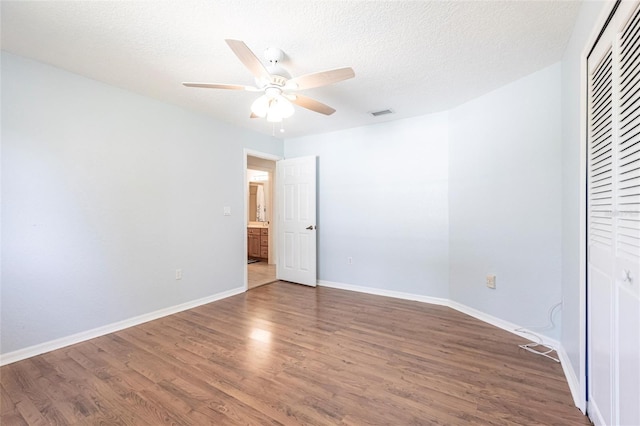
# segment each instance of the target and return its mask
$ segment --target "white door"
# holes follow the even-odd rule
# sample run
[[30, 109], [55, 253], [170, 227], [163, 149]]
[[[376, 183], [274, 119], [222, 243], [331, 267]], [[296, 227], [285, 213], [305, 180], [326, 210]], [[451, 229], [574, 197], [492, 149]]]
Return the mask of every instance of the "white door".
[[588, 58], [588, 245], [588, 345], [587, 349], [588, 369], [588, 413], [595, 425], [640, 425], [640, 87], [640, 12], [637, 1], [621, 2]]
[[310, 156], [277, 161], [277, 183], [278, 215], [277, 228], [278, 236], [277, 240], [278, 252], [276, 273], [278, 279], [311, 286], [316, 286], [317, 277], [316, 272], [316, 156]]

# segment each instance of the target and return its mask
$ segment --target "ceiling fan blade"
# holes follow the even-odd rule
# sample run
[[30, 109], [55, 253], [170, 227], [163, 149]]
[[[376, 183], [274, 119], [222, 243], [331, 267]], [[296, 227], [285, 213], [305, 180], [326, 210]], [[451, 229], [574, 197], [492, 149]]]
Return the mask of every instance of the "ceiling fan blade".
[[255, 91], [259, 91], [259, 89], [255, 87], [251, 86], [238, 85], [226, 84], [206, 83], [184, 82], [182, 84], [187, 87], [207, 88], [220, 89], [234, 90]]
[[297, 94], [290, 97], [291, 102], [297, 105], [310, 110], [316, 112], [326, 115], [331, 115], [337, 110], [316, 100], [302, 95]]
[[308, 74], [294, 78], [288, 81], [285, 87], [292, 90], [301, 90], [324, 86], [339, 82], [351, 78], [355, 76], [353, 69], [349, 67], [330, 70]]
[[226, 42], [240, 60], [256, 78], [261, 79], [271, 80], [271, 76], [260, 61], [244, 42], [239, 40], [225, 39]]

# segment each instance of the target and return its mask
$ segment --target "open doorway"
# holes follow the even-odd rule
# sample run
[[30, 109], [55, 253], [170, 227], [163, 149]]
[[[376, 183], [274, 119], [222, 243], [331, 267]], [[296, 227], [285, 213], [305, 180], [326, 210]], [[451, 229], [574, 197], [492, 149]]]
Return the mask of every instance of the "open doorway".
[[247, 230], [246, 234], [247, 242], [247, 290], [276, 281], [276, 237], [274, 216], [275, 212], [275, 187], [276, 163], [274, 158], [269, 156], [264, 157], [258, 153], [247, 153], [246, 170], [246, 214]]

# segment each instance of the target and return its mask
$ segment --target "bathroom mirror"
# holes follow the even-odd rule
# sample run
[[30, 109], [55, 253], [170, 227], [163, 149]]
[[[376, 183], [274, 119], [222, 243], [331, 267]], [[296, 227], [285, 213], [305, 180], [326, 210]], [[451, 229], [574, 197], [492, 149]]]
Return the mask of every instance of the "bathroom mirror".
[[271, 193], [270, 177], [268, 171], [247, 169], [247, 179], [249, 186], [248, 197], [248, 220], [249, 224], [253, 223], [260, 224], [265, 224], [269, 222]]
[[266, 216], [267, 212], [265, 188], [262, 183], [251, 182], [249, 186], [249, 222], [267, 222], [268, 220]]

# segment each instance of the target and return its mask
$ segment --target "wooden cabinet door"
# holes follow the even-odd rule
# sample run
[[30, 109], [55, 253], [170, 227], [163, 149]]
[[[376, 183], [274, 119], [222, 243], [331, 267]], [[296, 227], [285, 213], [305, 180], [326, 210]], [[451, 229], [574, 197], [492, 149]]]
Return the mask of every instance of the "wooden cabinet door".
[[249, 257], [256, 258], [260, 257], [261, 252], [260, 247], [260, 235], [250, 235], [252, 234], [248, 235], [248, 252]]

